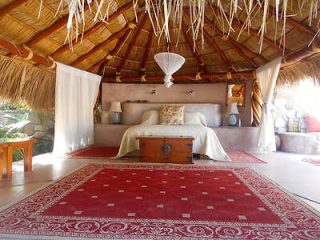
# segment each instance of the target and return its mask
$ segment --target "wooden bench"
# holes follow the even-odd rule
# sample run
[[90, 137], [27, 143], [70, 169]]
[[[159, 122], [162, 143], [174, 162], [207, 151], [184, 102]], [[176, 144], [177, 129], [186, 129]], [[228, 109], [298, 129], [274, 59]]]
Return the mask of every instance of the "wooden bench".
[[177, 137], [155, 136], [140, 136], [136, 138], [139, 140], [140, 154], [140, 162], [166, 163], [190, 164], [192, 164], [193, 137]]
[[11, 178], [12, 176], [12, 169], [13, 151], [16, 149], [24, 149], [24, 171], [32, 171], [32, 147], [35, 142], [35, 140], [31, 139], [25, 139], [27, 140], [22, 140], [14, 141], [10, 142], [0, 143], [0, 178]]

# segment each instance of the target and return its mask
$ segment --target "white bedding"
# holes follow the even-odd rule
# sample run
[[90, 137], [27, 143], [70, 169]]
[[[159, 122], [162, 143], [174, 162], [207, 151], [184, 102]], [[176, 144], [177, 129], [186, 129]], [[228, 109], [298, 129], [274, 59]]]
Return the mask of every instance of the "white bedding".
[[228, 156], [222, 147], [214, 131], [210, 128], [204, 126], [198, 125], [140, 125], [136, 125], [129, 128], [124, 134], [121, 143], [119, 151], [117, 157], [120, 157], [124, 155], [129, 152], [139, 149], [139, 145], [136, 139], [137, 136], [146, 136], [150, 135], [157, 136], [164, 136], [168, 137], [173, 136], [191, 136], [194, 138], [193, 143], [193, 152], [196, 153], [204, 154], [212, 159], [222, 161], [230, 161]]

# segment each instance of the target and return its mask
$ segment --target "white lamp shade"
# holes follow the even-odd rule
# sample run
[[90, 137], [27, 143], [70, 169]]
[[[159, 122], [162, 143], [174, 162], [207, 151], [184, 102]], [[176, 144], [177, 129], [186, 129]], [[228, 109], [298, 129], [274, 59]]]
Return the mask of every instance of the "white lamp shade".
[[185, 62], [185, 58], [180, 55], [174, 53], [168, 52], [162, 52], [164, 53], [159, 53], [155, 55], [154, 54], [154, 59], [165, 74], [164, 81], [165, 86], [168, 88], [174, 83], [171, 82], [172, 78], [172, 74], [173, 74], [178, 70], [179, 70], [184, 63]]
[[229, 114], [239, 114], [238, 108], [237, 107], [237, 103], [231, 103], [229, 106]]
[[121, 105], [121, 103], [119, 102], [111, 102], [110, 109], [109, 111], [112, 112], [122, 112]]

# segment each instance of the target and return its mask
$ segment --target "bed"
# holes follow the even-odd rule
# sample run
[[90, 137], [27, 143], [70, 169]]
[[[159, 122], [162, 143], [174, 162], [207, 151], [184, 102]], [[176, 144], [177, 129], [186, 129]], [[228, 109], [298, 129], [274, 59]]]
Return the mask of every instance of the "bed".
[[[139, 136], [164, 136], [168, 137], [187, 136], [191, 136], [194, 138], [193, 145], [193, 153], [197, 153], [207, 155], [209, 158], [220, 161], [230, 161], [230, 160], [220, 143], [214, 131], [211, 127], [216, 127], [220, 126], [222, 121], [221, 112], [221, 104], [210, 104], [206, 103], [202, 104], [178, 103], [173, 104], [155, 103], [125, 103], [121, 106], [123, 110], [122, 115], [122, 124], [133, 124], [134, 126], [130, 127], [123, 135], [119, 151], [117, 157], [123, 156], [132, 151], [139, 149], [139, 143], [135, 138]], [[158, 111], [162, 105], [183, 105], [186, 113], [199, 113], [205, 117], [208, 127], [201, 124], [173, 125], [146, 124], [142, 123], [142, 116], [145, 112], [154, 110]]]

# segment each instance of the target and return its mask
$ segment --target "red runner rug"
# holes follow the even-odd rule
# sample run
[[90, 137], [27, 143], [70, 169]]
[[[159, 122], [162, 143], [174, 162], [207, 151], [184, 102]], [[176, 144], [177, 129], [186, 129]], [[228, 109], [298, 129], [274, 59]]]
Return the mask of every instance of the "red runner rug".
[[186, 166], [177, 165], [173, 166], [150, 164], [146, 165], [119, 165], [91, 164], [31, 195], [23, 200], [0, 212], [0, 238], [32, 238], [36, 235], [39, 239], [60, 237], [79, 239], [184, 239], [315, 239], [320, 239], [320, 216], [268, 181], [247, 168], [211, 167], [190, 165]]
[[306, 158], [307, 159], [303, 159], [302, 161], [307, 162], [316, 166], [320, 166], [320, 159], [316, 159]]
[[71, 154], [70, 157], [79, 158], [108, 158], [116, 156], [118, 153], [119, 147], [111, 147], [97, 146], [93, 146], [88, 148]]
[[265, 162], [250, 154], [244, 151], [227, 151], [228, 156], [229, 156], [232, 161], [232, 162], [239, 163], [265, 163]]
[[[119, 148], [120, 147], [106, 147], [92, 146], [92, 147], [77, 152], [70, 155], [72, 156], [69, 157], [76, 158], [108, 158], [116, 156], [118, 152]], [[265, 162], [255, 157], [254, 156], [243, 151], [228, 151], [227, 153], [233, 162], [240, 163], [265, 163]]]

